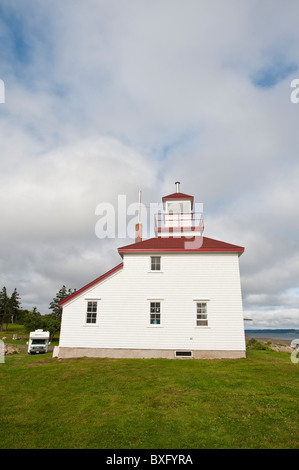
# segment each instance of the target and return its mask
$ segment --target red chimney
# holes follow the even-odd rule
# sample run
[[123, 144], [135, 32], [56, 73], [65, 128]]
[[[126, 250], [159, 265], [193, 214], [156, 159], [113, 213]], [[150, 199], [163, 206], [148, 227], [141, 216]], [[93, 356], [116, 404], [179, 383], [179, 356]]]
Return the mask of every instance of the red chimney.
[[140, 222], [141, 203], [141, 192], [139, 189], [139, 200], [138, 217], [138, 222], [135, 227], [135, 243], [138, 243], [142, 241], [142, 225]]
[[142, 240], [142, 225], [141, 223], [137, 223], [135, 227], [135, 243], [141, 242]]

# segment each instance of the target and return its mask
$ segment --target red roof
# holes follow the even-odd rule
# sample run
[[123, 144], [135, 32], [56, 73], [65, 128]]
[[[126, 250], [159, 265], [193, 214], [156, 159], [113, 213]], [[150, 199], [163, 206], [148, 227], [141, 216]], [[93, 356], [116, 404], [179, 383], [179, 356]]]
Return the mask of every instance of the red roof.
[[183, 193], [177, 192], [176, 192], [166, 196], [162, 197], [162, 200], [173, 199], [189, 199], [193, 200], [194, 198], [194, 196], [191, 196]]
[[106, 278], [123, 267], [123, 263], [120, 263], [120, 264], [110, 270], [93, 281], [78, 290], [66, 298], [64, 300], [60, 301], [58, 305], [61, 306], [65, 303], [72, 299], [83, 292]]
[[171, 252], [231, 252], [244, 253], [244, 247], [239, 246], [216, 240], [206, 237], [194, 236], [196, 237], [156, 237], [119, 248], [118, 251], [121, 256], [125, 253]]
[[167, 200], [180, 200], [187, 199], [191, 201], [191, 206], [193, 206], [193, 203], [194, 197], [183, 193], [177, 192], [176, 192], [169, 195], [162, 197], [162, 200], [163, 202]]

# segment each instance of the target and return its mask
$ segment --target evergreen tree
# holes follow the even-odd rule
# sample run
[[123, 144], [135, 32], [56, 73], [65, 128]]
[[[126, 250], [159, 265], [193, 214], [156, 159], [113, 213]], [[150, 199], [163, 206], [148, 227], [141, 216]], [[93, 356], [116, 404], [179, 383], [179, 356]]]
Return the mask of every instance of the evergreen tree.
[[21, 302], [20, 301], [20, 297], [18, 293], [16, 288], [15, 288], [9, 300], [9, 314], [11, 323], [14, 323], [18, 316], [19, 311]]
[[61, 322], [62, 311], [62, 307], [58, 306], [59, 302], [63, 300], [69, 296], [77, 290], [75, 289], [67, 289], [65, 285], [62, 286], [62, 287], [50, 303], [49, 309], [51, 309], [53, 317], [60, 322]]
[[14, 290], [10, 298], [7, 294], [6, 287], [3, 287], [0, 293], [0, 332], [3, 328], [3, 324], [6, 323], [6, 331], [9, 323], [13, 323], [16, 319], [19, 312], [20, 302], [20, 298], [16, 288]]
[[9, 315], [9, 296], [8, 298], [6, 287], [3, 287], [1, 292], [0, 293], [0, 330], [1, 332], [3, 328], [3, 324], [8, 321]]

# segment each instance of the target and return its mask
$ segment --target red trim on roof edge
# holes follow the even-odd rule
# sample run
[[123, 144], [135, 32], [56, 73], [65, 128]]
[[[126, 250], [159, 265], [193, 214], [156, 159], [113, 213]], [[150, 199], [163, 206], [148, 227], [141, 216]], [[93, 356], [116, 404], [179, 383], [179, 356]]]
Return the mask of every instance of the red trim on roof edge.
[[182, 193], [172, 193], [172, 194], [162, 197], [162, 200], [171, 199], [194, 199], [194, 196], [189, 195]]
[[207, 237], [203, 237], [203, 242], [199, 249], [196, 247], [198, 243], [195, 243], [194, 248], [185, 248], [186, 245], [196, 239], [196, 237], [155, 237], [144, 241], [119, 248], [118, 251], [121, 256], [125, 253], [147, 253], [180, 252], [191, 252], [195, 253], [206, 252], [233, 252], [244, 253], [244, 247], [239, 246], [216, 240]]
[[170, 201], [173, 200], [182, 200], [186, 199], [191, 201], [191, 206], [193, 209], [194, 196], [189, 195], [182, 193], [172, 193], [172, 194], [162, 197], [162, 201], [164, 202], [168, 200]]
[[204, 250], [196, 249], [183, 249], [185, 250], [177, 249], [173, 249], [169, 248], [171, 249], [149, 249], [145, 250], [141, 249], [124, 250], [119, 252], [122, 257], [123, 252], [124, 253], [158, 253], [169, 252], [173, 253], [177, 252], [181, 252], [206, 253], [211, 252], [226, 253], [233, 252], [238, 253], [242, 253], [244, 252], [244, 248], [240, 249], [208, 249]]
[[110, 270], [93, 281], [78, 290], [66, 298], [64, 300], [60, 301], [58, 305], [61, 306], [70, 300], [83, 292], [99, 282], [103, 280], [123, 267], [123, 263], [120, 263], [120, 264]]

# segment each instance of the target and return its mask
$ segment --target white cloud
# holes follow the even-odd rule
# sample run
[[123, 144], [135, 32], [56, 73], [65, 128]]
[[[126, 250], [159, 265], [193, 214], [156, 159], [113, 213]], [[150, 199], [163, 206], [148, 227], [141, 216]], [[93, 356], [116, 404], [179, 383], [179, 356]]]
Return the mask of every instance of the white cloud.
[[283, 328], [290, 329], [298, 329], [298, 309], [289, 309], [284, 307], [282, 308], [274, 308], [267, 310], [263, 309], [251, 310], [244, 310], [244, 318], [249, 318], [253, 321], [245, 322], [245, 328], [249, 330], [252, 329], [268, 329], [266, 328], [279, 329]]
[[[109, 253], [111, 243], [97, 239], [95, 232], [96, 217], [95, 208], [99, 202], [110, 202], [117, 208], [117, 194], [125, 194], [128, 205], [137, 200], [140, 183], [146, 191], [155, 185], [155, 165], [134, 150], [114, 139], [105, 137], [93, 140], [79, 141], [72, 145], [58, 148], [36, 159], [32, 159], [9, 175], [2, 173], [0, 195], [2, 204], [1, 213], [2, 226], [1, 235], [1, 283], [12, 288], [15, 284], [25, 291], [31, 291], [34, 300], [35, 287], [39, 283], [42, 290], [46, 284], [52, 285], [69, 281], [78, 289], [81, 283], [87, 283], [89, 278], [97, 277], [102, 272], [110, 268], [113, 261], [121, 262], [116, 251], [115, 255]], [[47, 294], [39, 294], [44, 299], [50, 294], [47, 288]], [[20, 289], [20, 297], [31, 298], [28, 294], [23, 295]], [[8, 272], [15, 272], [11, 279], [7, 277]]]
[[[162, 196], [174, 190], [173, 182], [180, 179], [182, 191], [193, 194], [198, 202], [204, 202], [206, 235], [245, 246], [246, 250], [240, 260], [245, 307], [249, 310], [253, 308], [261, 322], [273, 322], [265, 311], [267, 306], [287, 320], [288, 311], [296, 308], [295, 289], [298, 277], [298, 157], [299, 145], [298, 132], [299, 106], [290, 102], [290, 83], [299, 60], [298, 2], [289, 0], [287, 7], [281, 0], [220, 1], [202, 2], [191, 0], [187, 4], [175, 0], [149, 2], [132, 0], [122, 3], [111, 0], [78, 2], [4, 1], [1, 5], [3, 22], [1, 62], [6, 90], [6, 103], [0, 107], [1, 168], [0, 179], [1, 219], [1, 282], [11, 288], [22, 286], [21, 297], [28, 303], [47, 304], [48, 293], [61, 282], [78, 288], [82, 279], [87, 282], [118, 262], [118, 254], [110, 252], [125, 243], [114, 240], [99, 243], [94, 233], [96, 205], [103, 200], [116, 204], [118, 194], [126, 194], [129, 203], [137, 199], [138, 189], [142, 189], [143, 203], [158, 202]], [[270, 77], [265, 89], [258, 86], [257, 77]], [[274, 73], [280, 78], [273, 83]]]

